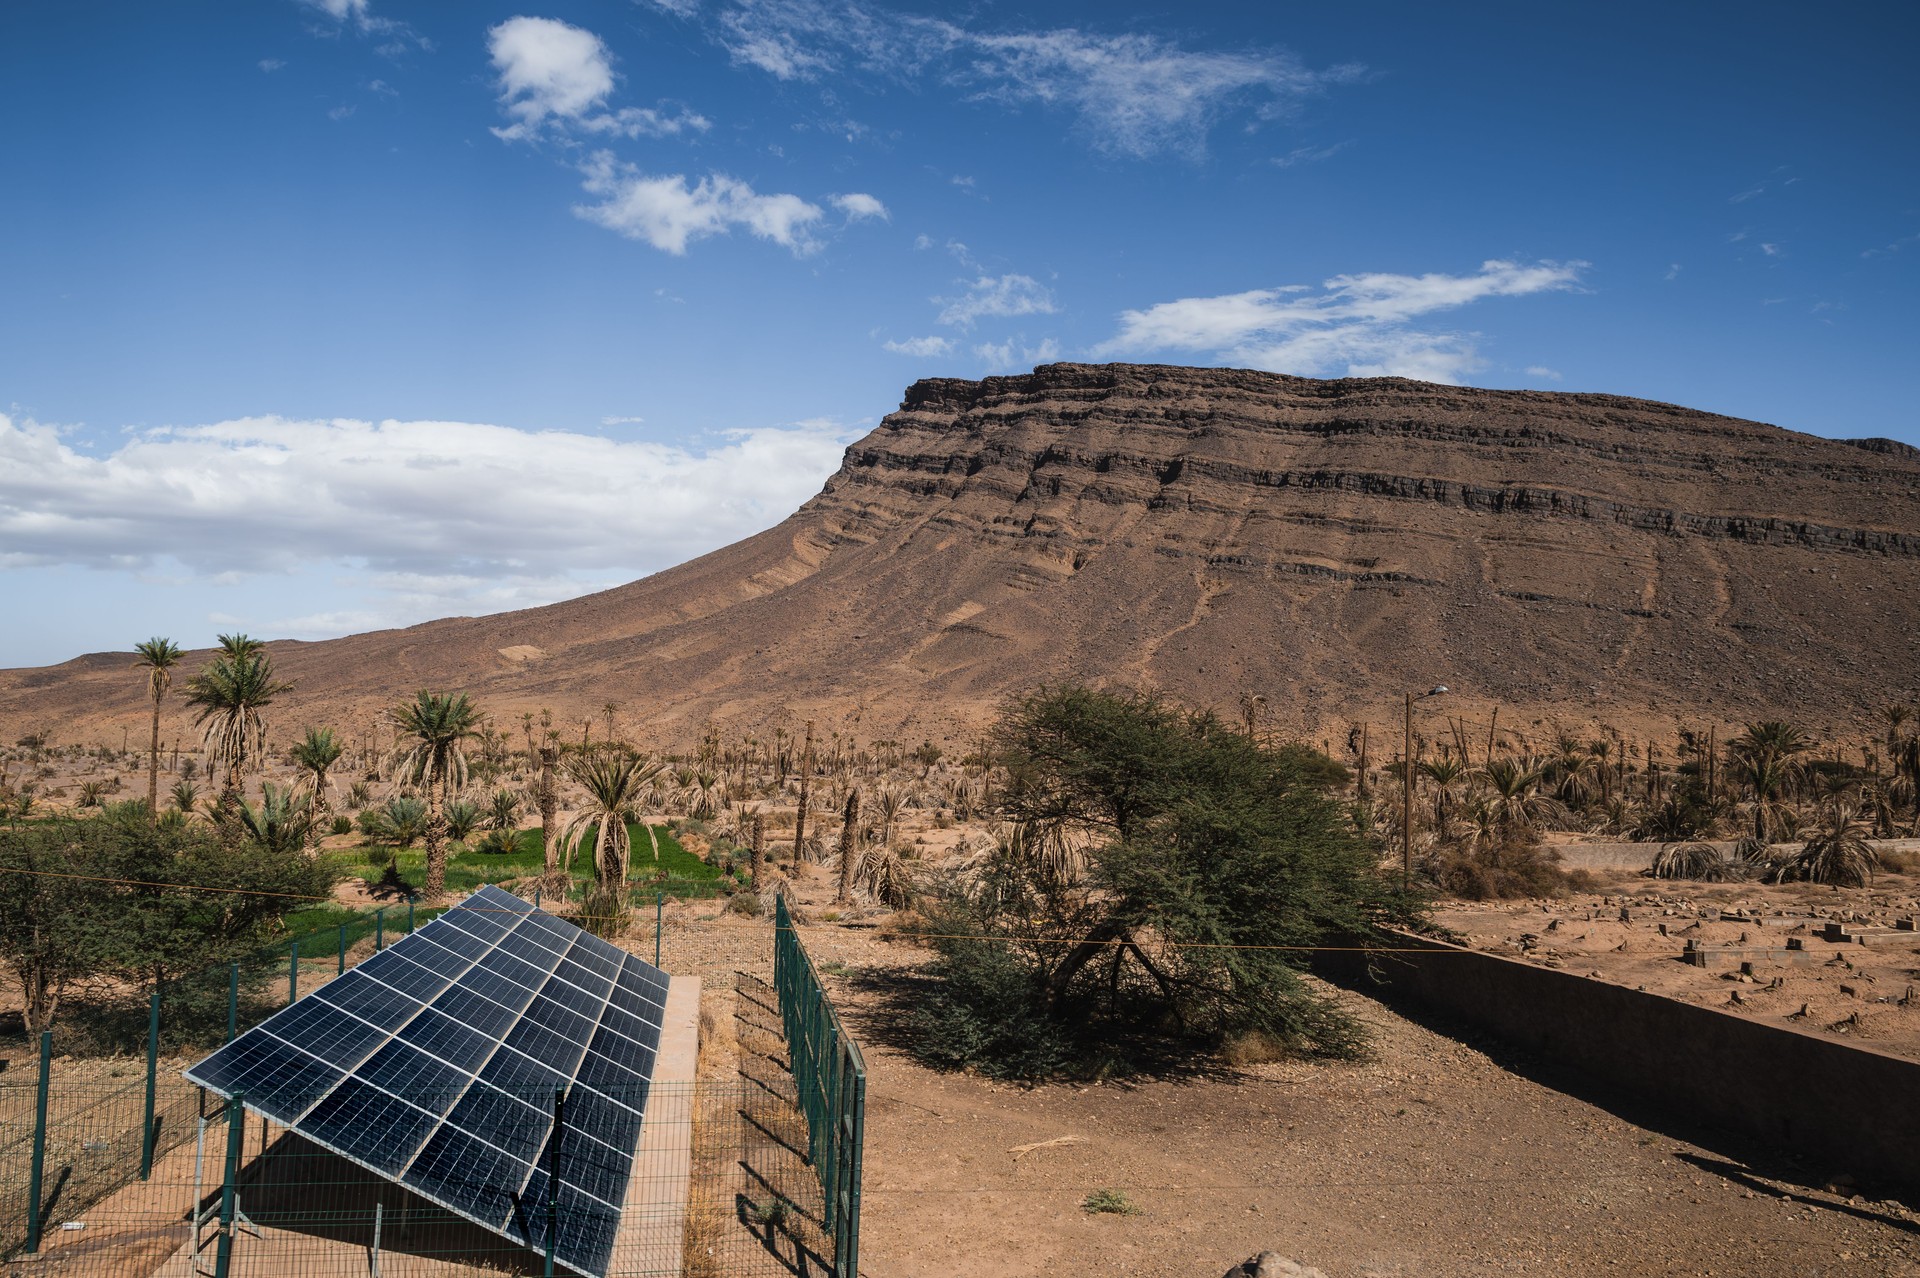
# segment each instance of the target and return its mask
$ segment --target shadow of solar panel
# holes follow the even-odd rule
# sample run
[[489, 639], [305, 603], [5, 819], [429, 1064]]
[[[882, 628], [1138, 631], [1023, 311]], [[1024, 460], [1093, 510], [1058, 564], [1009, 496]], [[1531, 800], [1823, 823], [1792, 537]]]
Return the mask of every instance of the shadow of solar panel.
[[307, 1137], [498, 1233], [541, 1250], [546, 1244], [546, 1179], [552, 1166], [555, 1092], [565, 1092], [566, 1131], [559, 1139], [555, 1259], [586, 1278], [604, 1278], [635, 1158], [660, 1034], [667, 980], [656, 968], [492, 886], [253, 1029], [187, 1071], [190, 1080], [269, 1115]]
[[[571, 1187], [563, 1177], [557, 1196], [556, 1259], [581, 1272], [602, 1275], [611, 1257], [619, 1222], [618, 1210]], [[520, 1200], [525, 1207], [514, 1223], [525, 1227], [519, 1238], [537, 1253], [545, 1250], [547, 1235], [547, 1177], [544, 1169], [535, 1169]]]

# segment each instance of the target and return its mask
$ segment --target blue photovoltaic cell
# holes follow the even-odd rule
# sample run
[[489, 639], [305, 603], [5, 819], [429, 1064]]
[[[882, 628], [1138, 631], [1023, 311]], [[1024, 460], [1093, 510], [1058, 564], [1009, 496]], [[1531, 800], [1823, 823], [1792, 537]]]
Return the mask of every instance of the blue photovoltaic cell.
[[355, 1159], [386, 1176], [398, 1175], [435, 1126], [438, 1117], [356, 1078], [347, 1079], [313, 1109], [297, 1126], [297, 1130], [312, 1140]]
[[652, 966], [492, 886], [254, 1028], [186, 1071], [192, 1081], [224, 1095], [245, 1094], [246, 1103], [304, 1135], [513, 1240], [544, 1248], [555, 1092], [565, 1091], [566, 1135], [559, 1141], [559, 1228], [554, 1255], [567, 1268], [588, 1278], [605, 1278], [640, 1137], [668, 982]]
[[396, 1029], [420, 1011], [422, 1004], [369, 977], [358, 968], [326, 984], [316, 992], [315, 997], [344, 1010], [358, 1018], [384, 1030]]

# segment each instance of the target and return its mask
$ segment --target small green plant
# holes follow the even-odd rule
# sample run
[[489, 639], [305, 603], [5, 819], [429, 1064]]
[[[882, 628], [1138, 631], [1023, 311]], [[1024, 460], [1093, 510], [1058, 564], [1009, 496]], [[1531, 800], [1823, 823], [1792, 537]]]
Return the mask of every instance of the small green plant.
[[747, 917], [757, 917], [764, 912], [764, 907], [758, 895], [754, 893], [745, 891], [734, 894], [729, 900], [728, 909], [734, 913]]
[[1082, 1204], [1082, 1210], [1089, 1214], [1139, 1215], [1142, 1210], [1121, 1192], [1113, 1189], [1101, 1188], [1089, 1193]]
[[772, 1230], [782, 1229], [788, 1221], [791, 1209], [785, 1199], [776, 1198], [765, 1203], [749, 1200], [745, 1209], [753, 1223], [764, 1226]]
[[343, 814], [334, 817], [330, 826], [332, 835], [349, 835], [355, 830], [353, 818]]

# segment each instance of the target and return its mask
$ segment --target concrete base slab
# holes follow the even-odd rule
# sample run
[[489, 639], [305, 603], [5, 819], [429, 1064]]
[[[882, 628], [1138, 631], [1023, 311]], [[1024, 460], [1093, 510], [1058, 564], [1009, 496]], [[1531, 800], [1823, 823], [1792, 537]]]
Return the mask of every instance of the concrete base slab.
[[659, 1048], [648, 1094], [646, 1118], [628, 1187], [608, 1278], [640, 1278], [644, 1275], [681, 1275], [689, 1195], [698, 1054], [701, 983], [699, 977], [670, 977]]

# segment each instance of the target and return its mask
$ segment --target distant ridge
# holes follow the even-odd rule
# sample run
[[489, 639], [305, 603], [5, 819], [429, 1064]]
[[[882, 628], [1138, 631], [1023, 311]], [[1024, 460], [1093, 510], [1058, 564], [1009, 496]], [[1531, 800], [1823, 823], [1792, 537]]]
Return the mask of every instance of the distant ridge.
[[[965, 740], [1010, 692], [1063, 679], [1133, 682], [1226, 710], [1257, 692], [1273, 725], [1327, 739], [1357, 717], [1388, 722], [1405, 690], [1449, 683], [1452, 710], [1535, 732], [1600, 724], [1663, 734], [1679, 723], [1780, 715], [1847, 737], [1872, 734], [1878, 706], [1920, 690], [1911, 626], [1920, 613], [1920, 450], [1889, 440], [1836, 441], [1659, 403], [1606, 395], [1472, 389], [1389, 378], [1316, 380], [1243, 370], [1058, 363], [1022, 376], [918, 381], [813, 499], [775, 528], [639, 582], [549, 607], [272, 649], [298, 689], [273, 716], [281, 739], [302, 723], [362, 724], [416, 686], [467, 690], [504, 722], [545, 706], [573, 725], [615, 701], [626, 733], [661, 744], [691, 741], [710, 720], [744, 730], [810, 717], [860, 735]], [[118, 653], [0, 675], [0, 733], [50, 728], [106, 741], [144, 720], [142, 685]]]

